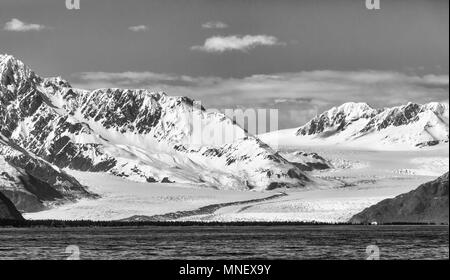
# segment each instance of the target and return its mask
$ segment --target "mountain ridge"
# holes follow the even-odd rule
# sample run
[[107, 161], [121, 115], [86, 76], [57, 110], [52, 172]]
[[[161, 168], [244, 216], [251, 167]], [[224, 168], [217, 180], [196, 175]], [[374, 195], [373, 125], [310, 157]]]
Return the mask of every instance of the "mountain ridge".
[[349, 102], [324, 112], [316, 116], [304, 125], [297, 128], [260, 135], [261, 139], [268, 143], [287, 143], [291, 145], [342, 145], [358, 147], [368, 147], [382, 149], [391, 149], [408, 150], [432, 146], [449, 142], [449, 103], [432, 102], [424, 104], [410, 103], [403, 105], [378, 109], [374, 109], [365, 103], [359, 103]]
[[[110, 89], [99, 89], [92, 91], [72, 88], [68, 82], [60, 78], [40, 78], [23, 63], [10, 56], [3, 56], [3, 61], [0, 56], [1, 91], [0, 102], [5, 105], [0, 107], [1, 125], [1, 133], [12, 142], [43, 159], [63, 168], [94, 172], [106, 172], [136, 181], [169, 183], [170, 182], [198, 183], [217, 188], [249, 190], [262, 190], [280, 187], [303, 187], [314, 184], [313, 180], [295, 165], [285, 159], [257, 138], [248, 134], [223, 114], [208, 112], [202, 107], [196, 107], [193, 100], [186, 97], [169, 96], [164, 93], [145, 90]], [[206, 135], [218, 127], [224, 130], [224, 135], [233, 135], [233, 141], [224, 143]], [[199, 143], [196, 142], [195, 125], [193, 118], [197, 118], [203, 133]]]

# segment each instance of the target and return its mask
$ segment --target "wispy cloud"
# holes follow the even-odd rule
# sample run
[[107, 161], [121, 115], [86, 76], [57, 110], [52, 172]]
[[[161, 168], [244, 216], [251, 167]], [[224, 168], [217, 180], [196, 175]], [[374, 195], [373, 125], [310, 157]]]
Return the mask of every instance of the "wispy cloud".
[[27, 23], [20, 20], [16, 18], [14, 18], [7, 22], [4, 27], [4, 30], [18, 32], [37, 31], [38, 31], [48, 28], [43, 25], [37, 24]]
[[280, 42], [277, 38], [273, 36], [263, 35], [247, 35], [243, 36], [235, 35], [230, 36], [217, 36], [211, 37], [206, 40], [202, 46], [195, 46], [191, 47], [192, 50], [196, 50], [208, 52], [213, 53], [222, 53], [226, 51], [247, 51], [254, 48], [258, 46], [266, 46], [285, 45], [285, 42]]
[[220, 21], [210, 21], [203, 24], [202, 23], [202, 28], [207, 29], [223, 29], [228, 28], [228, 24], [225, 23]]
[[85, 89], [108, 88], [130, 88], [134, 89], [141, 88], [152, 88], [152, 85], [176, 85], [192, 83], [197, 83], [200, 78], [194, 78], [187, 76], [163, 73], [145, 72], [135, 72], [130, 71], [126, 72], [113, 73], [109, 72], [86, 72], [74, 74], [76, 81], [81, 83], [80, 87]]
[[136, 32], [140, 32], [147, 31], [148, 30], [148, 26], [144, 25], [139, 25], [135, 26], [130, 26], [128, 29], [131, 31]]
[[150, 72], [134, 72], [112, 73], [97, 72], [91, 73], [80, 73], [74, 76], [74, 86], [89, 89], [109, 87], [128, 88], [143, 88], [155, 91], [164, 91], [171, 95], [188, 96], [202, 101], [207, 108], [270, 108], [279, 109], [280, 128], [296, 127], [302, 125], [318, 113], [346, 102], [366, 102], [375, 107], [395, 106], [409, 102], [426, 103], [434, 101], [448, 102], [449, 80], [449, 75], [408, 75], [400, 72], [378, 71], [337, 71], [326, 70], [318, 71], [273, 74], [269, 75], [255, 75], [243, 78], [195, 77], [172, 74], [161, 74]]

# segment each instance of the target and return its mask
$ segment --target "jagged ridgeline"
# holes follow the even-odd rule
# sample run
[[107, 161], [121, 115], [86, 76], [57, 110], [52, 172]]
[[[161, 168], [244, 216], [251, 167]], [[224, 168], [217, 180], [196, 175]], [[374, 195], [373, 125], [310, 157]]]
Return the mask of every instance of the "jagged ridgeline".
[[[298, 166], [288, 161], [257, 138], [246, 134], [244, 130], [222, 114], [208, 112], [203, 108], [196, 108], [191, 99], [184, 97], [174, 97], [145, 90], [101, 89], [90, 91], [72, 88], [68, 82], [60, 78], [41, 78], [29, 69], [25, 64], [11, 56], [0, 54], [0, 131], [3, 139], [0, 145], [0, 158], [10, 171], [0, 179], [9, 183], [0, 184], [3, 190], [12, 190], [14, 185], [25, 194], [15, 199], [15, 191], [5, 193], [22, 209], [28, 209], [26, 200], [48, 201], [91, 196], [75, 179], [60, 170], [66, 168], [81, 171], [104, 172], [140, 182], [149, 182], [201, 184], [219, 189], [260, 190], [274, 189], [280, 187], [302, 187], [314, 183]], [[192, 114], [199, 118], [203, 132], [220, 126], [237, 137], [234, 142], [217, 145], [210, 139], [201, 138], [201, 146], [193, 138]]]
[[318, 136], [321, 138], [335, 138], [336, 141], [351, 141], [360, 141], [366, 139], [370, 142], [378, 143], [406, 145], [412, 147], [420, 147], [436, 145], [443, 142], [448, 143], [449, 135], [448, 129], [449, 109], [448, 104], [435, 102], [422, 105], [413, 103], [396, 107], [380, 109], [374, 109], [364, 103], [348, 103], [330, 110], [318, 116], [297, 131], [297, 136]]
[[449, 105], [445, 103], [433, 102], [425, 104], [407, 103], [409, 104], [387, 108], [375, 109], [364, 103], [349, 102], [319, 114], [304, 125], [296, 129], [272, 132], [261, 136], [261, 140], [271, 143], [275, 140], [279, 143], [290, 144], [301, 143], [305, 145], [345, 145], [355, 147], [369, 147], [373, 149], [404, 150], [416, 150], [436, 146], [443, 146], [448, 145], [449, 137]]

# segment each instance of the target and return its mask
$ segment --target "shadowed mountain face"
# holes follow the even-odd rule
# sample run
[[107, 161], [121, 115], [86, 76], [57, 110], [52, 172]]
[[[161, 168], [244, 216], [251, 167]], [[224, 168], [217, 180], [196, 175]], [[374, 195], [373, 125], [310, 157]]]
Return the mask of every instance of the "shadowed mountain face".
[[373, 206], [366, 209], [353, 217], [350, 221], [352, 223], [370, 223], [374, 222], [381, 223], [393, 223], [397, 222], [420, 223], [449, 223], [449, 172], [434, 181], [423, 184], [417, 189], [394, 198], [385, 200]]
[[19, 211], [15, 208], [14, 204], [4, 195], [0, 192], [0, 219], [9, 220], [23, 220], [23, 218]]
[[23, 212], [34, 212], [44, 210], [53, 204], [58, 204], [75, 200], [82, 197], [96, 197], [90, 193], [74, 178], [41, 159], [29, 153], [15, 145], [4, 141], [0, 137], [0, 190], [8, 199], [12, 201], [16, 208]]

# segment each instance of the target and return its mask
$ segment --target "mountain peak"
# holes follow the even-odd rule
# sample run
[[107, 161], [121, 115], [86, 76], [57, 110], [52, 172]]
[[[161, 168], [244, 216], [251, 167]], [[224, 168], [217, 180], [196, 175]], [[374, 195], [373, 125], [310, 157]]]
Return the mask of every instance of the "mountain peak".
[[349, 110], [362, 109], [366, 110], [368, 109], [372, 109], [367, 103], [363, 102], [348, 102], [339, 106], [338, 108], [342, 110]]
[[2, 62], [12, 60], [16, 60], [14, 56], [7, 54], [0, 54], [0, 62]]
[[426, 104], [420, 104], [412, 102], [402, 105], [380, 109], [373, 109], [365, 103], [358, 103], [350, 102], [331, 109], [317, 116], [297, 130], [296, 136], [309, 136], [311, 139], [327, 141], [331, 143], [348, 143], [352, 141], [358, 141], [363, 144], [366, 138], [367, 143], [377, 144], [396, 145], [401, 148], [408, 147], [418, 147], [436, 145], [442, 143], [448, 142], [448, 130], [449, 108], [448, 103], [433, 102]]
[[29, 79], [35, 77], [34, 73], [21, 61], [17, 59], [13, 56], [5, 54], [6, 55], [0, 55], [0, 87], [4, 87], [9, 89], [11, 91], [16, 88], [20, 84], [25, 82]]
[[377, 110], [373, 109], [366, 103], [347, 102], [338, 107], [334, 107], [322, 114], [317, 116], [308, 123], [297, 130], [297, 135], [307, 135], [320, 134], [325, 132], [329, 132], [334, 133], [343, 130], [354, 121], [363, 118], [368, 118], [372, 117], [377, 114]]
[[338, 107], [334, 107], [331, 111], [337, 112], [341, 112], [348, 116], [351, 116], [358, 117], [367, 112], [375, 110], [366, 103], [360, 102], [361, 103], [351, 102], [347, 102], [349, 103], [345, 103]]
[[432, 102], [425, 104], [422, 106], [425, 110], [429, 110], [433, 112], [438, 115], [448, 118], [449, 118], [449, 105], [448, 103], [438, 102]]
[[20, 66], [24, 68], [26, 67], [24, 63], [18, 59], [17, 60], [14, 56], [7, 54], [0, 54], [0, 65], [7, 66], [11, 66], [9, 67], [16, 66]]

